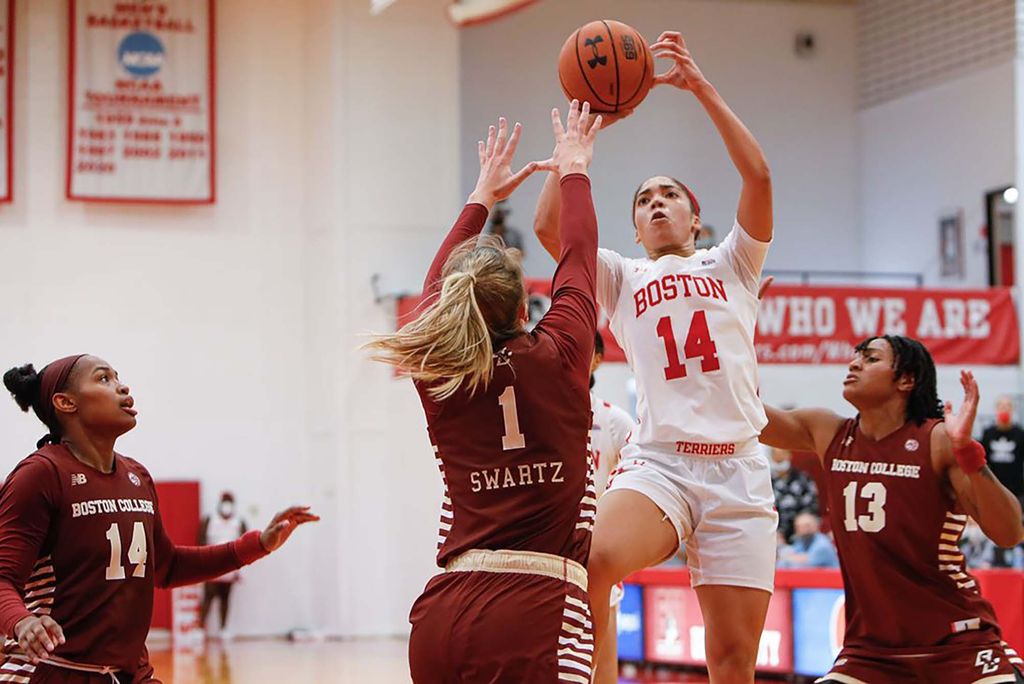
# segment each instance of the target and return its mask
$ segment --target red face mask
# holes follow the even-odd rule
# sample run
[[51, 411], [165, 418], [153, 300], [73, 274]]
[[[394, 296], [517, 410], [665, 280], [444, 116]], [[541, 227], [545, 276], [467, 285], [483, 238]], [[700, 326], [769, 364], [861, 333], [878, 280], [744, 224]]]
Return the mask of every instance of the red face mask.
[[998, 423], [1004, 425], [1010, 423], [1012, 417], [1010, 411], [1000, 411], [996, 413], [996, 419]]

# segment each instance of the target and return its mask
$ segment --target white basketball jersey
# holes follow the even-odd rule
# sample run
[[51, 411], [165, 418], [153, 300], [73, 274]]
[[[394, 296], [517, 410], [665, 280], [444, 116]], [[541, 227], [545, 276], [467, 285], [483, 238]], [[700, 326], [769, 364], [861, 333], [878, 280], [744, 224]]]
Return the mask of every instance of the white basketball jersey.
[[760, 274], [769, 246], [750, 237], [737, 223], [719, 246], [684, 257], [669, 255], [657, 259], [631, 259], [601, 248], [598, 253], [598, 300], [609, 316], [611, 330], [623, 349], [636, 378], [638, 430], [629, 443], [693, 454], [731, 455], [733, 451], [697, 448], [693, 445], [719, 445], [748, 442], [758, 436], [768, 421], [758, 396], [758, 373], [754, 345]]
[[598, 497], [605, 491], [611, 470], [618, 462], [621, 449], [625, 446], [635, 427], [634, 421], [625, 410], [602, 400], [591, 393], [593, 420], [591, 431], [591, 448], [595, 463], [595, 471], [594, 480], [596, 492]]

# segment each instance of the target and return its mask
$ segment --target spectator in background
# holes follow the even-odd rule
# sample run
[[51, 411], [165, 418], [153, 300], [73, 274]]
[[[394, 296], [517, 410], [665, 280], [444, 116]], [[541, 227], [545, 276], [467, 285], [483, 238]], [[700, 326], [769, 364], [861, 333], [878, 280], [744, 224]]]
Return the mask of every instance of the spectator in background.
[[802, 512], [818, 513], [818, 495], [817, 488], [812, 478], [801, 470], [792, 467], [790, 452], [780, 449], [771, 449], [771, 471], [777, 511], [779, 515], [779, 530], [783, 535], [787, 543], [791, 542], [794, 532], [794, 519]]
[[516, 249], [525, 256], [523, 240], [521, 232], [517, 229], [506, 224], [505, 220], [511, 212], [507, 200], [503, 200], [495, 205], [491, 212], [490, 220], [487, 232], [501, 238], [507, 247]]
[[808, 511], [798, 513], [794, 521], [794, 533], [792, 541], [788, 546], [780, 548], [778, 567], [794, 569], [819, 568], [838, 568], [839, 564], [837, 552], [831, 539], [820, 531], [820, 521], [817, 515]]
[[[988, 466], [999, 481], [1024, 503], [1024, 429], [1013, 421], [1013, 402], [1008, 396], [1000, 396], [996, 402], [996, 423], [985, 430], [980, 441], [985, 449]], [[1013, 550], [995, 547], [991, 563], [993, 567], [1008, 567], [1012, 566]]]
[[[199, 544], [204, 545], [215, 545], [224, 543], [224, 540], [235, 539], [246, 533], [247, 525], [237, 513], [233, 493], [225, 491], [221, 496], [216, 513], [204, 519], [201, 527]], [[227, 641], [231, 636], [226, 627], [228, 617], [230, 596], [233, 585], [240, 579], [240, 572], [235, 570], [204, 584], [204, 594], [201, 610], [201, 624], [206, 630], [207, 619], [214, 599], [219, 599], [220, 627], [220, 638]]]

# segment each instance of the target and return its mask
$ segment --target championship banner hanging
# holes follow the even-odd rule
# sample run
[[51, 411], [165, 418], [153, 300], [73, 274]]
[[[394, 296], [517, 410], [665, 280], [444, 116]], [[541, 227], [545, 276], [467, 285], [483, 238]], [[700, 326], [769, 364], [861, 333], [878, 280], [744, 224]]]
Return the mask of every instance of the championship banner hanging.
[[14, 38], [14, 0], [0, 0], [0, 99], [0, 151], [0, 202], [11, 202], [13, 195], [12, 191], [13, 179], [13, 66]]
[[[1008, 288], [993, 288], [978, 290], [844, 288], [772, 285], [761, 304], [758, 319], [755, 346], [759, 364], [847, 364], [852, 357], [855, 345], [867, 337], [889, 333], [912, 337], [924, 342], [938, 364], [977, 365], [1014, 365], [1019, 361], [1020, 344], [1016, 310]], [[550, 281], [527, 278], [531, 327], [543, 316], [550, 304]], [[605, 361], [622, 362], [625, 356], [607, 327], [607, 322], [602, 312], [600, 324], [606, 345]], [[398, 299], [398, 324], [404, 324], [416, 315], [421, 300], [418, 295]], [[710, 336], [714, 339], [714, 319], [709, 315]]]
[[70, 39], [67, 198], [82, 200], [171, 203], [212, 203], [214, 199], [214, 21], [213, 0], [70, 0]]

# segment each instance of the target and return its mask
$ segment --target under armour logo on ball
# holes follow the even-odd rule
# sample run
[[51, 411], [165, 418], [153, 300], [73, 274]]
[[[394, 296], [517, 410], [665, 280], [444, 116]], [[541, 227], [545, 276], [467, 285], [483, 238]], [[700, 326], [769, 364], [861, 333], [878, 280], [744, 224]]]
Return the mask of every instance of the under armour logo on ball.
[[599, 36], [592, 38], [587, 38], [585, 41], [585, 46], [590, 47], [593, 52], [593, 58], [588, 60], [588, 66], [592, 69], [596, 68], [599, 64], [603, 66], [607, 64], [607, 56], [602, 56], [599, 54], [598, 43], [603, 42], [603, 37]]

